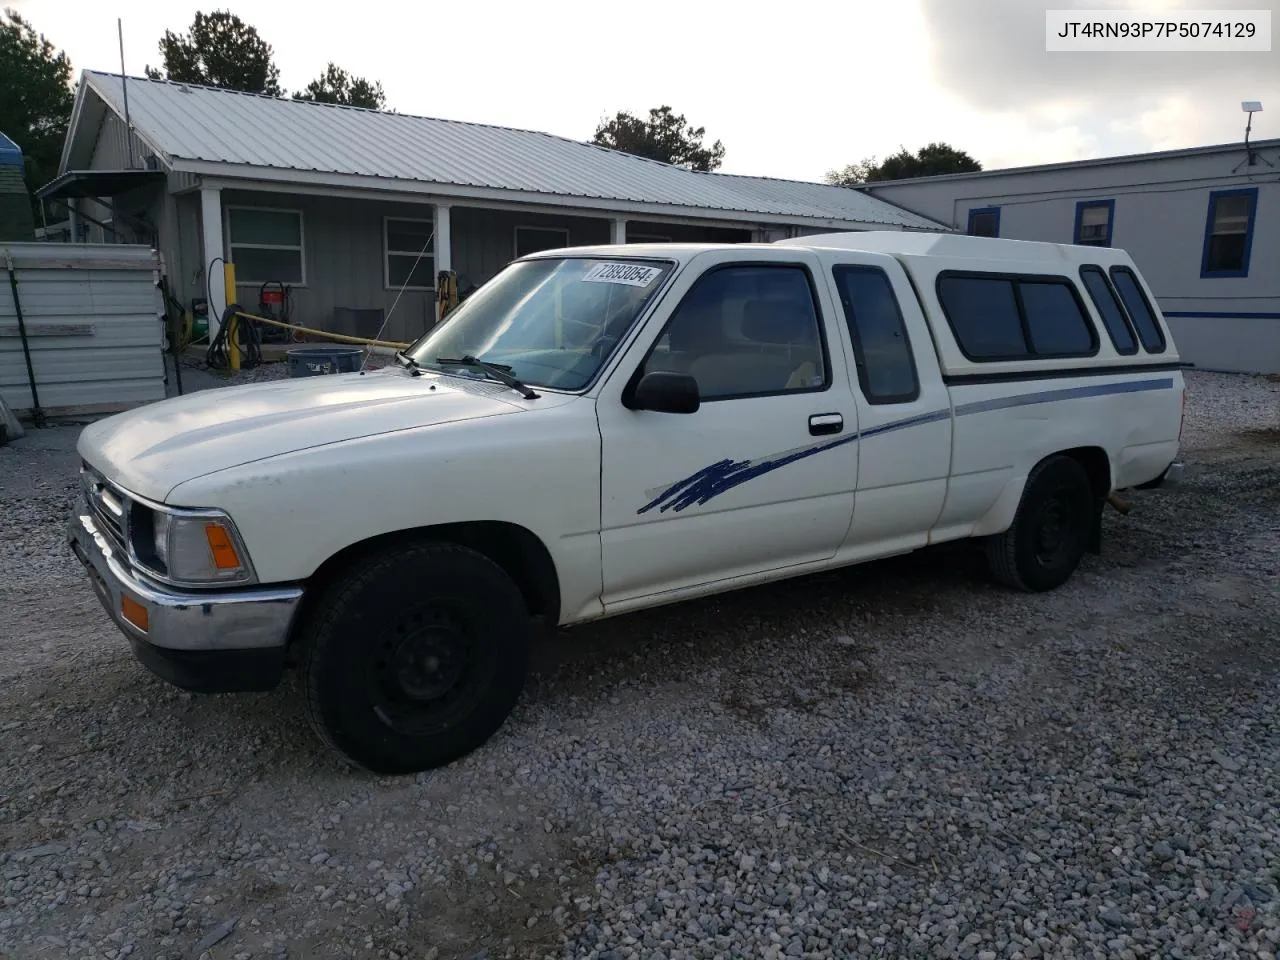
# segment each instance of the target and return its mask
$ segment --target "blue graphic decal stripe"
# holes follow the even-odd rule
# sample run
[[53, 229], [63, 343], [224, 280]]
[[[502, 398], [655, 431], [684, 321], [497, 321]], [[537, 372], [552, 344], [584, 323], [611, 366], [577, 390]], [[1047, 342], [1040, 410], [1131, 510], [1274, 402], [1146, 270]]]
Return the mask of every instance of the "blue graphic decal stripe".
[[[847, 436], [774, 455], [760, 461], [724, 459], [666, 487], [638, 510], [636, 514], [644, 514], [656, 508], [661, 512], [673, 511], [678, 513], [691, 506], [700, 505], [750, 480], [811, 456], [864, 439], [948, 419], [952, 414], [950, 407], [851, 433]], [[1168, 389], [1174, 387], [1174, 379], [1167, 378], [1079, 386], [973, 401], [956, 405], [954, 411], [956, 417], [1066, 400]]]
[[972, 414], [1059, 401], [1167, 389], [1171, 389], [1175, 383], [1172, 378], [1166, 378], [1105, 384], [1095, 384], [987, 399], [957, 405], [955, 411], [958, 417]]
[[660, 505], [660, 513], [670, 509], [680, 512], [690, 506], [703, 504], [715, 497], [754, 478], [773, 471], [794, 462], [858, 440], [860, 435], [854, 433], [844, 437], [753, 463], [749, 460], [737, 461], [726, 459], [706, 467], [694, 474], [671, 485], [638, 510], [637, 514], [643, 514]]

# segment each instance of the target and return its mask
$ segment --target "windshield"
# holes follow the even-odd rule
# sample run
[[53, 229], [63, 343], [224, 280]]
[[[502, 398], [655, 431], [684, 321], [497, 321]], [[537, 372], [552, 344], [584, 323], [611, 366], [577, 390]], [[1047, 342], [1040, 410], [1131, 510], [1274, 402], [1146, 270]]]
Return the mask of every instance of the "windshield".
[[523, 383], [554, 389], [577, 390], [587, 386], [663, 282], [673, 265], [662, 261], [591, 258], [540, 258], [513, 263], [454, 310], [446, 320], [405, 352], [421, 367], [460, 376], [486, 377], [484, 370], [441, 363], [441, 359], [468, 357], [509, 368], [510, 374]]

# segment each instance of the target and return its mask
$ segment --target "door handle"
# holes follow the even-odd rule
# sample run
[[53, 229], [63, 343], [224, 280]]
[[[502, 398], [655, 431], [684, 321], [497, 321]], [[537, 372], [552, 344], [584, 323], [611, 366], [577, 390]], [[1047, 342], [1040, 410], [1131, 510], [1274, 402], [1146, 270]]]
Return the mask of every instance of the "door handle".
[[842, 415], [835, 413], [821, 414], [811, 415], [809, 419], [809, 431], [811, 435], [825, 435], [839, 433], [843, 428], [843, 420]]

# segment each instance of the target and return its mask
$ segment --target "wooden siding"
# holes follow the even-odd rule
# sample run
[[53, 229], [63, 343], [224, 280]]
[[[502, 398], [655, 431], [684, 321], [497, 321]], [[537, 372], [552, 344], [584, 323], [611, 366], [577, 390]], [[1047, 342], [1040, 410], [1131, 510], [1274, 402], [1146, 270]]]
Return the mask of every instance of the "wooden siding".
[[[94, 144], [90, 168], [99, 170], [106, 169], [145, 169], [145, 159], [155, 154], [135, 134], [129, 135], [123, 120], [108, 110], [104, 115]], [[129, 144], [131, 139], [133, 148], [133, 162], [130, 164]]]
[[[385, 285], [383, 217], [433, 219], [433, 205], [225, 190], [222, 196], [223, 205], [267, 207], [302, 211], [306, 283], [292, 286], [291, 311], [294, 322], [323, 329], [332, 328], [335, 308], [391, 310], [398, 291]], [[567, 229], [569, 246], [609, 243], [611, 220], [453, 206], [451, 210], [452, 262], [461, 292], [482, 285], [515, 258], [517, 226]], [[406, 290], [395, 308], [383, 337], [404, 341], [417, 338], [435, 321], [435, 292]], [[186, 250], [199, 239], [198, 199], [181, 197], [179, 212], [181, 253], [169, 253], [184, 264], [184, 279], [193, 276]], [[679, 239], [749, 239], [749, 231], [709, 230], [681, 225], [663, 225], [662, 229], [678, 232]], [[260, 284], [242, 284], [238, 290], [242, 306], [257, 307]], [[184, 297], [203, 296], [203, 273], [197, 282], [185, 279]]]
[[[376, 309], [391, 310], [398, 291], [387, 288], [384, 279], [383, 217], [391, 216], [419, 219], [432, 219], [433, 206], [363, 200], [223, 191], [223, 206], [249, 206], [299, 210], [303, 218], [303, 254], [305, 262], [305, 284], [291, 285], [291, 314], [293, 322], [322, 329], [332, 328], [335, 308]], [[383, 337], [398, 340], [411, 340], [423, 334], [434, 318], [434, 293], [430, 291], [404, 291]], [[257, 310], [261, 283], [238, 284], [238, 295], [242, 306]]]
[[516, 256], [516, 228], [521, 227], [568, 229], [568, 246], [608, 243], [610, 239], [611, 221], [603, 218], [576, 218], [540, 214], [455, 206], [451, 212], [453, 270], [458, 274], [458, 289], [462, 291], [473, 285], [478, 287], [495, 275]]
[[665, 237], [671, 242], [684, 243], [726, 243], [749, 242], [753, 232], [749, 229], [741, 229], [706, 227], [688, 224], [635, 221], [628, 221], [626, 226], [627, 232], [627, 239], [636, 242], [646, 242], [648, 237]]

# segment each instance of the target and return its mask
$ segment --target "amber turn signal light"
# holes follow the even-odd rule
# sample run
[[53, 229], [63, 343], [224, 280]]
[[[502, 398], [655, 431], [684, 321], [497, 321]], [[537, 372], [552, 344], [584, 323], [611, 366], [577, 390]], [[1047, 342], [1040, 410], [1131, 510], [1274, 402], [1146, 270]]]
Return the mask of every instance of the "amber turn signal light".
[[123, 595], [121, 599], [121, 613], [126, 621], [144, 632], [149, 629], [149, 615], [146, 607], [129, 596]]
[[240, 568], [242, 564], [229, 535], [225, 528], [219, 524], [210, 523], [205, 526], [206, 537], [209, 545], [216, 569], [221, 570], [232, 570]]

